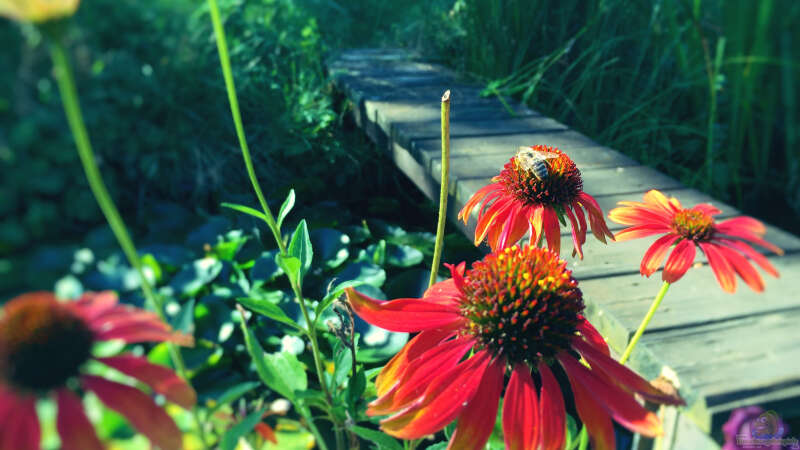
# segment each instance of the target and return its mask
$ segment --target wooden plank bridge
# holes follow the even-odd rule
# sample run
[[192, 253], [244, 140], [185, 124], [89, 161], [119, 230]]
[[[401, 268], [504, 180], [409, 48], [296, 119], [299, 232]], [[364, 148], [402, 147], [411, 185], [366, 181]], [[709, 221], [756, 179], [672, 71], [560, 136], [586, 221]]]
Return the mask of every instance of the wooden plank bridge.
[[[621, 200], [640, 200], [645, 191], [655, 188], [678, 198], [684, 205], [711, 202], [729, 217], [740, 214], [737, 210], [609, 148], [600, 145], [560, 123], [508, 99], [481, 96], [481, 87], [463, 82], [455, 73], [401, 49], [364, 49], [345, 52], [330, 60], [327, 67], [337, 86], [352, 104], [354, 119], [378, 146], [390, 153], [397, 166], [431, 199], [438, 199], [440, 175], [440, 97], [445, 90], [451, 89], [451, 165], [448, 215], [471, 238], [475, 224], [474, 217], [466, 228], [454, 218], [472, 194], [490, 181], [520, 146], [540, 144], [555, 146], [567, 152], [582, 171], [585, 191], [595, 197], [606, 213]], [[664, 412], [665, 436], [654, 444], [658, 449], [719, 449], [720, 429], [733, 408], [755, 404], [777, 411], [784, 419], [800, 416], [800, 347], [795, 342], [795, 332], [800, 321], [800, 295], [797, 275], [800, 271], [800, 239], [770, 225], [766, 238], [786, 251], [784, 257], [768, 256], [783, 276], [776, 280], [768, 276], [766, 292], [757, 295], [741, 283], [734, 295], [721, 292], [707, 264], [690, 270], [682, 281], [672, 287], [628, 364], [650, 380], [664, 374], [676, 383], [687, 402], [686, 408]], [[652, 238], [605, 245], [589, 238], [584, 247], [584, 261], [570, 258], [572, 242], [566, 229], [562, 252], [586, 296], [587, 315], [609, 341], [610, 347], [621, 354], [661, 285], [657, 274], [648, 280], [638, 273], [639, 263]], [[654, 443], [642, 441], [637, 448], [649, 448]], [[612, 232], [622, 228], [609, 222]]]

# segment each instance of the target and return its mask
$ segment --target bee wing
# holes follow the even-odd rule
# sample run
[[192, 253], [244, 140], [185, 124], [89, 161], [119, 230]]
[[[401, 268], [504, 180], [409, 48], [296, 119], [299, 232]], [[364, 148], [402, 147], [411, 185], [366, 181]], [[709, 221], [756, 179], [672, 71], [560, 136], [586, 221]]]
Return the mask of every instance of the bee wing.
[[542, 159], [550, 159], [559, 157], [560, 155], [557, 153], [552, 152], [534, 151], [535, 156]]

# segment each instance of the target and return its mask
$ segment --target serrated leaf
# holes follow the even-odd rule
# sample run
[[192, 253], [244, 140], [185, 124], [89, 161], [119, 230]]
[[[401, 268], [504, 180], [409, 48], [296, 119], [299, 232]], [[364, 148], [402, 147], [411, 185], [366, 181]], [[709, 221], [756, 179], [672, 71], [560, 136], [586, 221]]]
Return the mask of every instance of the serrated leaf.
[[281, 308], [268, 300], [252, 298], [237, 298], [237, 301], [249, 309], [257, 313], [277, 321], [291, 326], [301, 331], [304, 329], [285, 314]]
[[288, 215], [294, 206], [295, 202], [295, 193], [294, 189], [291, 189], [288, 194], [286, 199], [284, 201], [279, 210], [277, 220], [277, 226], [280, 231], [281, 226], [284, 220]]
[[235, 450], [239, 440], [254, 429], [255, 426], [260, 422], [265, 411], [265, 408], [251, 413], [237, 424], [228, 429], [222, 437], [220, 444], [221, 450]]
[[222, 203], [221, 206], [241, 212], [255, 217], [267, 222], [267, 218], [262, 212], [250, 207], [243, 205], [232, 203]]
[[403, 448], [398, 441], [390, 436], [379, 431], [357, 426], [352, 426], [350, 429], [360, 437], [366, 440], [377, 444], [379, 449], [384, 450], [402, 450]]
[[307, 226], [305, 219], [301, 220], [296, 229], [289, 244], [288, 251], [289, 256], [297, 258], [301, 264], [301, 277], [307, 273], [311, 266], [313, 257], [313, 251]]

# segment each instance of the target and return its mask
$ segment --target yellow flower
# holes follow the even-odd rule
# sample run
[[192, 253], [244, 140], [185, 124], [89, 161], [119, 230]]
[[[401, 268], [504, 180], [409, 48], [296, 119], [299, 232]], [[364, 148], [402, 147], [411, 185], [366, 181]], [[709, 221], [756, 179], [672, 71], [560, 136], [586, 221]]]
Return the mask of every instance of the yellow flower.
[[73, 15], [79, 6], [80, 0], [0, 0], [0, 16], [5, 16], [13, 20], [40, 23]]

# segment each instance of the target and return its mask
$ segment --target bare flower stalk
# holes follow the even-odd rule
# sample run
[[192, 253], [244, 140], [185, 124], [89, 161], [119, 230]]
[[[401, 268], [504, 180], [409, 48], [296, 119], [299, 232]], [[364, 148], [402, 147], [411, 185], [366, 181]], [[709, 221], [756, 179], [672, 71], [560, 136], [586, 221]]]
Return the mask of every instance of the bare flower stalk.
[[440, 265], [443, 246], [444, 232], [447, 213], [447, 205], [449, 185], [450, 122], [450, 90], [446, 90], [441, 99], [441, 177], [439, 207], [436, 238], [429, 284], [429, 288], [436, 282], [438, 270]]

